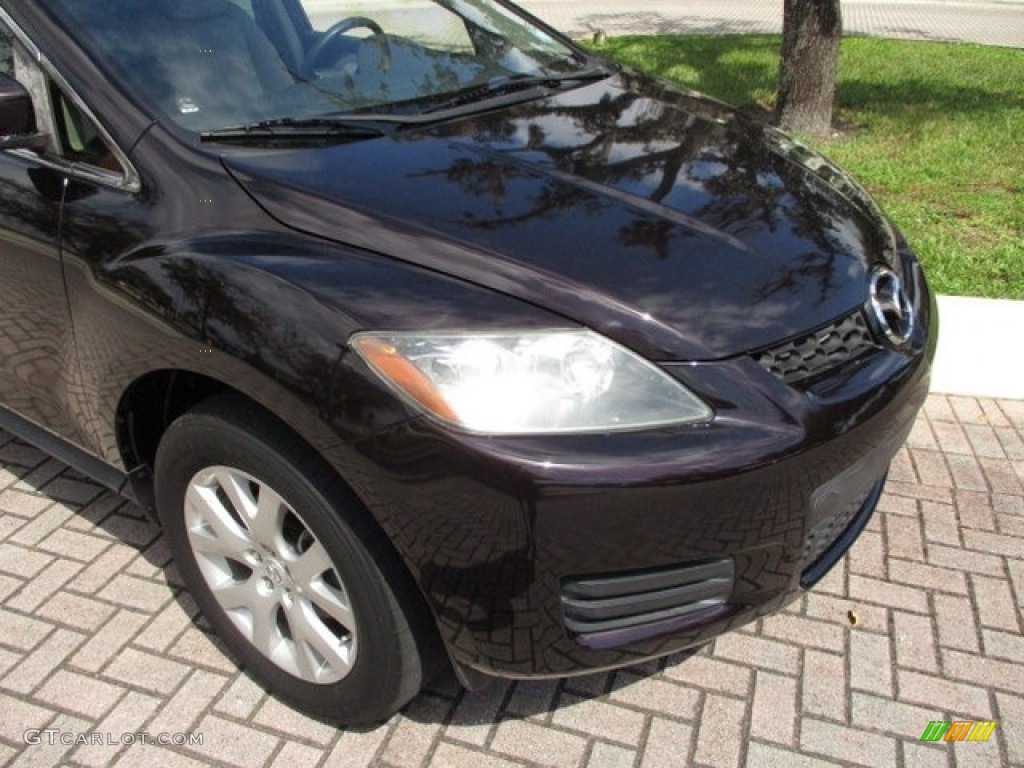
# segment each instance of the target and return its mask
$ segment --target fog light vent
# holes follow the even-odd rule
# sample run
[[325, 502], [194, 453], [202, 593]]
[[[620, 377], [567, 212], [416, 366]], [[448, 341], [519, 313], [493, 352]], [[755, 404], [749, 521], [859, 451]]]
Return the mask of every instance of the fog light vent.
[[801, 579], [801, 586], [806, 589], [819, 581], [851, 546], [867, 524], [877, 506], [885, 481], [884, 475], [864, 496], [829, 509], [827, 514], [822, 515], [808, 530], [805, 540], [803, 555], [804, 570]]
[[642, 571], [563, 579], [561, 597], [567, 628], [573, 632], [583, 634], [619, 629], [676, 618], [724, 604], [731, 594], [734, 580], [734, 565], [730, 558]]

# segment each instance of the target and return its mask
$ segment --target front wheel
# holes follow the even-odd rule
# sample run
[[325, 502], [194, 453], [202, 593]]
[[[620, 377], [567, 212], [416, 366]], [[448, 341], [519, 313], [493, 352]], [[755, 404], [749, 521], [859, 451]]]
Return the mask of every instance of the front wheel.
[[282, 425], [254, 407], [230, 398], [216, 398], [181, 416], [168, 428], [159, 445], [155, 465], [157, 505], [161, 522], [183, 579], [203, 612], [233, 654], [259, 682], [284, 701], [315, 717], [347, 724], [369, 723], [387, 718], [414, 696], [423, 684], [424, 659], [413, 628], [423, 619], [395, 557], [369, 528], [358, 503], [315, 454]]

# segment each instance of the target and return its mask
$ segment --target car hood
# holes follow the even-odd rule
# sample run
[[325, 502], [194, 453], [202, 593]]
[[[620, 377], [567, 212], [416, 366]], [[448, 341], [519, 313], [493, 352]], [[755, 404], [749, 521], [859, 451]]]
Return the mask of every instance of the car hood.
[[891, 258], [892, 233], [876, 206], [846, 175], [811, 150], [713, 100], [628, 73], [551, 97], [381, 138], [314, 148], [232, 151], [223, 158], [228, 170], [273, 217], [290, 227], [434, 269], [525, 300], [600, 331], [658, 360], [709, 360], [734, 356], [805, 332], [848, 313], [865, 302], [870, 265]]

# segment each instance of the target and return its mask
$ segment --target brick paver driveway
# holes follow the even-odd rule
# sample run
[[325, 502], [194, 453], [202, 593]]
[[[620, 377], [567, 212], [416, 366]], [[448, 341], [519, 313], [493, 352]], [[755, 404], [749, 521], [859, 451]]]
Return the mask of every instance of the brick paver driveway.
[[[869, 529], [835, 571], [787, 612], [719, 640], [693, 658], [571, 680], [495, 685], [479, 694], [467, 695], [449, 678], [436, 683], [393, 720], [371, 730], [342, 730], [302, 717], [269, 698], [235, 668], [194, 617], [195, 606], [178, 581], [159, 533], [130, 505], [91, 484], [51, 458], [0, 433], [0, 765], [317, 766], [617, 766], [746, 765], [989, 766], [1024, 763], [1024, 639], [1021, 635], [1024, 571], [1024, 402], [934, 396], [893, 468], [887, 493]], [[932, 720], [998, 720], [993, 736], [984, 743], [922, 744], [919, 737]], [[170, 740], [201, 742], [158, 746], [160, 733]]]

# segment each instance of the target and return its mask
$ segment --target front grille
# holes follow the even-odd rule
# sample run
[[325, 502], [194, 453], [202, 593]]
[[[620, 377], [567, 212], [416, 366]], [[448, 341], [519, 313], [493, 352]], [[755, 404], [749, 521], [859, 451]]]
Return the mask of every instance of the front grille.
[[820, 375], [858, 358], [877, 347], [861, 311], [857, 310], [852, 314], [802, 337], [755, 354], [754, 358], [763, 367], [788, 384], [795, 384]]
[[567, 628], [573, 632], [584, 634], [614, 630], [673, 619], [724, 604], [732, 592], [734, 577], [734, 566], [731, 557], [713, 561], [674, 566], [667, 568], [608, 575], [563, 579], [561, 597]]

